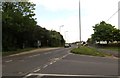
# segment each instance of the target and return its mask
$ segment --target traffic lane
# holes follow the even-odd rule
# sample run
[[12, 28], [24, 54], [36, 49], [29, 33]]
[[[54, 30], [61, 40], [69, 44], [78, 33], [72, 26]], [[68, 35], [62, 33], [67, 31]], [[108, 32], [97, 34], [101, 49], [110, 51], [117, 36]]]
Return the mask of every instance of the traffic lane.
[[44, 69], [37, 73], [41, 73], [54, 74], [68, 74], [83, 75], [112, 75], [110, 76], [114, 75], [118, 75], [118, 60], [116, 59], [111, 58], [95, 57], [87, 56], [83, 56], [71, 54], [66, 57], [60, 60]]
[[[29, 54], [16, 56], [3, 58], [2, 57], [2, 61], [3, 65], [11, 63], [15, 63], [21, 61], [30, 60], [34, 60], [32, 59], [38, 57], [42, 58], [46, 57], [50, 58], [51, 57], [55, 57], [56, 55], [56, 57], [60, 55], [61, 54], [66, 54], [67, 50], [70, 50], [68, 49], [61, 48], [61, 49], [54, 50], [50, 51], [47, 51], [38, 53], [34, 53], [30, 54], [32, 53]], [[65, 51], [64, 52], [64, 50], [65, 50]], [[59, 55], [59, 53], [60, 53], [60, 54]]]
[[24, 75], [28, 73], [33, 72], [38, 69], [39, 69], [49, 62], [53, 59], [57, 57], [59, 58], [60, 57], [66, 54], [69, 49], [64, 49], [63, 47], [60, 51], [60, 49], [58, 50], [50, 51], [45, 53], [38, 56], [32, 57], [27, 56], [24, 58], [22, 58], [18, 60], [19, 59], [9, 62], [3, 63], [3, 68], [2, 66], [3, 70], [3, 75], [6, 76], [19, 76]]
[[88, 62], [86, 61], [91, 62], [96, 62], [109, 63], [113, 63], [118, 64], [118, 58], [108, 57], [102, 57], [96, 56], [82, 55], [78, 54], [70, 53], [69, 57], [64, 58], [62, 59], [71, 60], [84, 61]]
[[42, 54], [52, 51], [54, 52], [54, 51], [63, 49], [65, 48], [58, 48], [54, 49], [50, 48], [51, 49], [46, 48], [45, 49], [41, 49], [37, 50], [39, 49], [35, 50], [31, 50], [35, 52], [27, 51], [29, 52], [22, 52], [22, 54], [20, 53], [7, 56], [2, 57], [3, 61], [2, 59], [3, 62], [11, 59], [11, 60], [15, 60], [19, 59], [17, 60], [25, 58], [28, 56], [30, 56]]

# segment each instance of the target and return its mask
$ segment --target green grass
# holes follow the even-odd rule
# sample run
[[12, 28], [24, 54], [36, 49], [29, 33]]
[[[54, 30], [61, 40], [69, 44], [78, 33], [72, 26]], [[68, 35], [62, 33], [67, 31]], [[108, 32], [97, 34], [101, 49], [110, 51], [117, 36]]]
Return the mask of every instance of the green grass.
[[106, 47], [101, 49], [105, 49], [115, 51], [117, 52], [120, 51], [120, 48], [116, 47]]
[[32, 50], [37, 49], [35, 48], [26, 48], [24, 49], [18, 49], [15, 51], [10, 51], [2, 52], [2, 56], [6, 56], [19, 53]]
[[120, 43], [112, 43], [108, 44], [97, 44], [96, 46], [101, 49], [111, 50], [116, 52], [120, 52]]
[[110, 56], [109, 54], [104, 54], [106, 53], [99, 52], [95, 49], [83, 46], [79, 48], [75, 48], [71, 50], [72, 53], [84, 55], [99, 56], [101, 57]]

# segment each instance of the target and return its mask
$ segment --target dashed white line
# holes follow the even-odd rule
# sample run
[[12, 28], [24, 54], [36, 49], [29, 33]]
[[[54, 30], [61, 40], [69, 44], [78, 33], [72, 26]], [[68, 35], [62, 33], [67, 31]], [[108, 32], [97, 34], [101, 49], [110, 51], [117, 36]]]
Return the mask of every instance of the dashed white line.
[[7, 62], [12, 62], [14, 60], [7, 60], [9, 61], [4, 61], [6, 62], [9, 63]]
[[35, 55], [29, 56], [30, 58], [33, 57], [39, 56], [41, 54], [37, 54]]
[[57, 61], [52, 61], [55, 63]]
[[53, 64], [53, 62], [50, 62], [50, 64]]
[[37, 72], [41, 70], [42, 69], [38, 69], [33, 72]]
[[24, 72], [18, 72], [18, 74], [22, 74]]
[[49, 65], [46, 65], [42, 68], [45, 68]]

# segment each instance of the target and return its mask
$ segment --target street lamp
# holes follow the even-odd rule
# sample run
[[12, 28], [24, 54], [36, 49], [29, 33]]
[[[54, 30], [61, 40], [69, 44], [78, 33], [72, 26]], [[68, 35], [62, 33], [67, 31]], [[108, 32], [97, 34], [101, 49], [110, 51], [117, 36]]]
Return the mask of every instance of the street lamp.
[[61, 34], [61, 27], [64, 27], [64, 25], [60, 25], [62, 26], [59, 26], [59, 31]]
[[80, 0], [79, 1], [79, 33], [80, 37], [79, 35], [80, 39], [80, 43], [81, 41], [81, 15], [80, 4]]
[[65, 41], [67, 41], [66, 33], [69, 31], [65, 31]]

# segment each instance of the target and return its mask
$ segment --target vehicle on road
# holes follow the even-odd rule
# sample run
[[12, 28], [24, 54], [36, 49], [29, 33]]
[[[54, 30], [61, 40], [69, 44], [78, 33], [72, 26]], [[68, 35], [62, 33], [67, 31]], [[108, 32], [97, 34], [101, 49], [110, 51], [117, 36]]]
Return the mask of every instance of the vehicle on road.
[[71, 47], [71, 46], [69, 43], [65, 43], [64, 47], [67, 48]]

